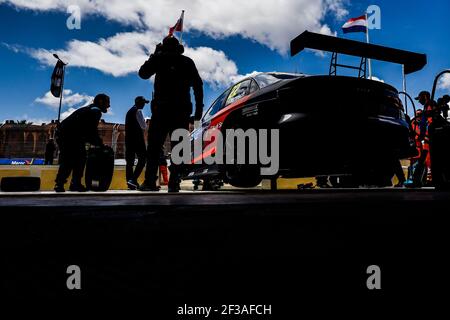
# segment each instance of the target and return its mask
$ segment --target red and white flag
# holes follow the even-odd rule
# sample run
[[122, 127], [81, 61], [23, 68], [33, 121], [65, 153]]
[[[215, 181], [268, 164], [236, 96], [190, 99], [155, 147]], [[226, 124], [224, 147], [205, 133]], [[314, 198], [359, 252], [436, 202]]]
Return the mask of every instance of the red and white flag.
[[181, 32], [183, 31], [183, 29], [184, 11], [185, 10], [183, 10], [180, 17], [174, 26], [169, 29], [169, 33], [168, 34], [169, 36], [173, 36], [174, 31]]
[[365, 15], [359, 17], [350, 19], [342, 26], [342, 29], [344, 33], [358, 32], [362, 32], [366, 33], [367, 31], [367, 20]]

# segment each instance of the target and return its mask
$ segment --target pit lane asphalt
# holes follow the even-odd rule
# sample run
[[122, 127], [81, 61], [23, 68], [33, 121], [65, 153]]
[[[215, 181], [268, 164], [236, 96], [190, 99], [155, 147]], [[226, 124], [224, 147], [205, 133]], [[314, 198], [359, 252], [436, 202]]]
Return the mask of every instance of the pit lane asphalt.
[[[432, 293], [446, 284], [449, 267], [447, 256], [449, 239], [448, 209], [450, 204], [450, 193], [431, 190], [383, 189], [357, 189], [351, 190], [252, 191], [238, 190], [218, 192], [183, 192], [179, 194], [126, 192], [56, 194], [52, 192], [0, 194], [0, 249], [2, 256], [2, 293], [18, 298], [23, 296], [51, 298], [60, 297], [114, 298], [129, 297], [164, 297], [184, 303], [188, 299], [226, 303], [232, 298], [244, 303], [251, 301], [283, 301], [282, 308], [295, 312], [292, 302], [300, 297], [346, 300], [358, 297], [374, 298], [366, 286], [368, 265], [379, 265], [382, 271], [383, 297], [395, 297], [422, 292]], [[79, 265], [83, 275], [83, 289], [78, 293], [66, 289], [66, 267], [73, 264]]]
[[428, 203], [431, 208], [446, 204], [450, 206], [450, 192], [439, 192], [432, 189], [398, 189], [386, 188], [384, 189], [331, 189], [279, 191], [255, 190], [242, 190], [238, 189], [221, 191], [182, 191], [178, 193], [167, 193], [166, 189], [157, 192], [121, 191], [95, 192], [80, 193], [76, 192], [57, 193], [53, 192], [18, 192], [12, 193], [0, 192], [0, 207], [53, 207], [57, 208], [102, 207], [127, 207], [176, 206], [206, 206], [210, 207], [228, 205], [238, 205], [242, 206], [292, 204], [299, 205], [307, 203], [319, 205], [337, 203], [349, 203], [366, 206], [372, 203], [380, 204], [401, 203], [405, 204], [405, 209], [416, 203]]

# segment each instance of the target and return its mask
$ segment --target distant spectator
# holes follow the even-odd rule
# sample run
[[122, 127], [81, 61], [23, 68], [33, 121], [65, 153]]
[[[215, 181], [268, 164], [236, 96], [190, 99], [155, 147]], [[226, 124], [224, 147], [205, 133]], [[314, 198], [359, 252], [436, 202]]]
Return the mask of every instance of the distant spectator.
[[50, 138], [47, 143], [46, 145], [45, 152], [45, 159], [44, 164], [47, 165], [53, 165], [54, 158], [54, 154], [56, 149], [56, 146], [53, 138]]

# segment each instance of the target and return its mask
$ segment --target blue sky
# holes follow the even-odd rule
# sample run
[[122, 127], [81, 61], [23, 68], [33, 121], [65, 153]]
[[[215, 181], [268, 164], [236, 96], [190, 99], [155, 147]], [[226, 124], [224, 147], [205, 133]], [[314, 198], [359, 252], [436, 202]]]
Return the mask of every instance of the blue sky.
[[[375, 4], [381, 8], [381, 30], [370, 30], [371, 42], [427, 54], [429, 63], [424, 69], [408, 77], [408, 91], [415, 96], [421, 89], [430, 90], [435, 76], [439, 71], [450, 67], [450, 31], [448, 25], [449, 1], [357, 1], [335, 0], [284, 0], [282, 9], [276, 1], [248, 0], [245, 8], [236, 8], [242, 1], [217, 0], [214, 7], [210, 7], [211, 1], [158, 0], [152, 1], [90, 1], [85, 0], [11, 1], [0, 0], [0, 121], [8, 119], [26, 119], [36, 122], [46, 121], [57, 118], [56, 100], [49, 97], [49, 81], [54, 61], [50, 53], [57, 52], [69, 62], [66, 77], [67, 100], [63, 108], [65, 114], [88, 102], [96, 93], [105, 92], [111, 96], [112, 114], [105, 116], [107, 121], [123, 123], [125, 114], [137, 95], [151, 96], [152, 83], [139, 79], [136, 72], [156, 43], [178, 19], [181, 9], [186, 9], [184, 40], [187, 48], [186, 53], [193, 58], [205, 79], [205, 109], [215, 97], [240, 76], [256, 71], [297, 71], [309, 74], [323, 74], [328, 72], [330, 55], [320, 56], [311, 52], [304, 52], [292, 59], [287, 53], [289, 41], [306, 29], [343, 36], [340, 28], [347, 19], [361, 15], [369, 5]], [[401, 90], [401, 66], [373, 61], [373, 75]], [[65, 24], [70, 14], [66, 13], [67, 3], [80, 5], [81, 11], [81, 30], [69, 30]], [[441, 82], [438, 96], [450, 92], [450, 77]], [[365, 41], [365, 34], [344, 35], [352, 39]], [[359, 63], [355, 58], [347, 58], [346, 62]], [[149, 116], [149, 109], [144, 112]]]

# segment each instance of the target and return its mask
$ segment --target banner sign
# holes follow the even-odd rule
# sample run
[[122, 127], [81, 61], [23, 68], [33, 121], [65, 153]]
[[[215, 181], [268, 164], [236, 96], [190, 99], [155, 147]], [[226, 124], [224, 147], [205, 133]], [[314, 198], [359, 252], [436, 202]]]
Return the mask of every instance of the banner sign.
[[44, 165], [44, 159], [36, 158], [0, 158], [0, 165]]

